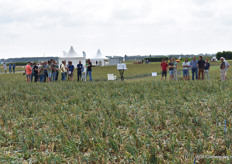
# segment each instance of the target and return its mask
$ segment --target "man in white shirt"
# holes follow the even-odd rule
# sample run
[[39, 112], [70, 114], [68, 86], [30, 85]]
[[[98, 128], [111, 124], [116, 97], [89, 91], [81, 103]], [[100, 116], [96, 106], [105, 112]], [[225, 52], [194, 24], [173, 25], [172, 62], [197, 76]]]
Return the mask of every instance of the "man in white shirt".
[[7, 65], [4, 61], [4, 65], [3, 63], [5, 73], [7, 73]]
[[227, 80], [227, 71], [230, 66], [230, 65], [226, 60], [224, 57], [225, 67], [225, 80]]
[[183, 79], [187, 81], [188, 79], [188, 71], [190, 66], [188, 61], [187, 63], [187, 58], [185, 58], [185, 62], [182, 63], [183, 71]]

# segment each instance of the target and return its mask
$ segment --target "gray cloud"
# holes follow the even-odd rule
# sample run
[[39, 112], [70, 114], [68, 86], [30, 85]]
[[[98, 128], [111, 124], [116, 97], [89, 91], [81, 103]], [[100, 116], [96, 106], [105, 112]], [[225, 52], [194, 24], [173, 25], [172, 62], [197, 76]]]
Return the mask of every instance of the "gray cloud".
[[[182, 53], [214, 52], [226, 48], [230, 39], [223, 36], [232, 34], [230, 31], [232, 23], [231, 19], [232, 15], [232, 2], [228, 1], [222, 2], [218, 0], [152, 0], [101, 0], [95, 1], [85, 0], [53, 0], [49, 1], [45, 0], [9, 0], [0, 2], [0, 42], [1, 44], [0, 51], [9, 56], [15, 53], [23, 55], [27, 53], [37, 55], [42, 54], [45, 50], [47, 54], [58, 54], [71, 45], [75, 45], [95, 56], [96, 49], [100, 48], [108, 55], [112, 54], [117, 55], [145, 53], [153, 54]], [[219, 38], [221, 42], [217, 43], [215, 38]]]

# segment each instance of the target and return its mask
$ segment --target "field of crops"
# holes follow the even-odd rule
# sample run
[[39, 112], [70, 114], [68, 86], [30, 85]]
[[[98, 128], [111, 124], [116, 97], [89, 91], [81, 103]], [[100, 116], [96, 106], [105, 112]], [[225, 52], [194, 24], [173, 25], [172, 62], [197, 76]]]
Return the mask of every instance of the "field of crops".
[[[193, 163], [196, 155], [231, 156], [231, 142], [232, 122], [231, 113], [232, 81], [221, 82], [218, 68], [210, 71], [210, 81], [180, 81], [176, 82], [170, 81], [163, 82], [147, 77], [136, 80], [132, 79], [124, 82], [117, 81], [113, 82], [102, 81], [90, 83], [64, 82], [35, 84], [31, 83], [27, 84], [25, 77], [20, 74], [0, 74], [0, 163], [19, 163], [91, 163]], [[159, 65], [128, 65], [128, 70], [124, 75], [129, 78], [142, 77], [147, 74], [160, 71]], [[100, 67], [93, 70], [93, 78], [99, 80], [106, 78], [107, 73], [117, 73], [114, 67]], [[217, 159], [197, 159], [195, 163], [231, 163], [232, 161]], [[225, 135], [225, 120], [227, 120], [227, 132]], [[228, 72], [228, 79], [231, 79], [231, 72]]]

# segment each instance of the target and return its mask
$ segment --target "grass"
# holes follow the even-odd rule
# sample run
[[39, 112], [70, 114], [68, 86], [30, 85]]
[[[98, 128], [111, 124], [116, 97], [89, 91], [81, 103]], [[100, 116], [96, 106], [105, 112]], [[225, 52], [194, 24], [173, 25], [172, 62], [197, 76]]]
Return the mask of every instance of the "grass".
[[[160, 76], [155, 79], [151, 77], [137, 78], [153, 72], [160, 72], [159, 64], [149, 64], [147, 65], [128, 65], [128, 71], [124, 74], [128, 80], [124, 82], [117, 81], [109, 82], [101, 80], [107, 75], [105, 74], [114, 71], [115, 67], [96, 67], [93, 71], [94, 79], [101, 81], [92, 83], [62, 82], [41, 84], [27, 83], [25, 77], [20, 74], [0, 74], [0, 163], [105, 163], [192, 163], [197, 155], [231, 156], [231, 138], [230, 134], [232, 130], [231, 105], [232, 90], [230, 81], [220, 82], [219, 69], [215, 67], [210, 72], [210, 81], [192, 81], [186, 82], [181, 80], [177, 82], [171, 81], [160, 82]], [[232, 162], [215, 159], [200, 159], [196, 163], [225, 163]], [[227, 119], [227, 135], [224, 134], [224, 124]], [[228, 78], [230, 79], [231, 74], [229, 69]]]

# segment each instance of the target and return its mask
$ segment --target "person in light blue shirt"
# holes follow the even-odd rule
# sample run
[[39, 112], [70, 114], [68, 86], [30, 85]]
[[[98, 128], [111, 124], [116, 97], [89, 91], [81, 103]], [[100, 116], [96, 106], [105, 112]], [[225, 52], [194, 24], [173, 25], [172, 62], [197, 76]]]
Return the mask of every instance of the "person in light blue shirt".
[[204, 77], [208, 76], [207, 77], [208, 81], [209, 79], [209, 75], [210, 63], [209, 64], [208, 59], [206, 59], [206, 61], [204, 69]]
[[198, 59], [197, 61], [195, 56], [194, 56], [192, 61], [190, 62], [190, 66], [192, 69], [192, 80], [194, 80], [194, 74], [196, 74], [196, 80], [198, 80]]
[[9, 64], [9, 72], [12, 73], [11, 64]]

